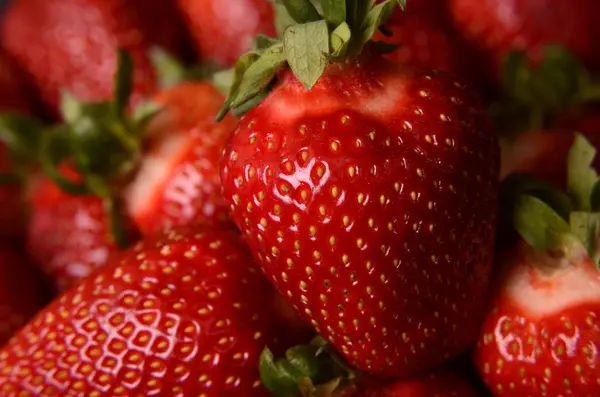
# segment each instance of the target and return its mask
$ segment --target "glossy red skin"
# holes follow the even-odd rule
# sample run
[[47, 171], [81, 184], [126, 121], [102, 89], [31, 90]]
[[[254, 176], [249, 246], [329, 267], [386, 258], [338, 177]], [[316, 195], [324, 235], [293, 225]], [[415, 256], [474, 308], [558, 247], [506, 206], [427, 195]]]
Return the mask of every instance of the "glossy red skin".
[[44, 302], [43, 284], [39, 274], [26, 258], [18, 254], [12, 249], [2, 245], [0, 248], [0, 346], [4, 345], [14, 333], [26, 323], [42, 306]]
[[538, 59], [543, 45], [560, 44], [568, 48], [589, 66], [597, 70], [600, 65], [600, 47], [596, 39], [600, 34], [600, 3], [595, 0], [576, 0], [570, 1], [550, 0], [450, 0], [449, 4], [457, 26], [468, 37], [490, 52], [496, 61], [500, 61], [510, 49], [526, 50], [534, 60]]
[[[58, 290], [65, 290], [75, 285], [90, 274], [96, 269], [105, 265], [110, 255], [118, 250], [107, 224], [107, 214], [103, 207], [102, 200], [93, 196], [73, 196], [65, 193], [50, 180], [43, 178], [33, 182], [29, 192], [31, 209], [27, 233], [27, 244], [28, 252], [40, 267], [50, 276]], [[137, 235], [131, 228], [130, 236], [134, 242]]]
[[466, 349], [476, 335], [488, 282], [497, 208], [498, 150], [484, 111], [467, 90], [442, 72], [429, 73], [402, 67], [374, 57], [332, 65], [309, 92], [286, 70], [280, 83], [263, 102], [245, 116], [227, 144], [220, 167], [225, 197], [232, 206], [232, 215], [269, 278], [306, 321], [335, 346], [351, 364], [365, 371], [387, 376], [406, 376], [432, 367]]
[[232, 66], [242, 54], [252, 49], [254, 40], [259, 33], [272, 37], [276, 36], [273, 5], [266, 0], [177, 0], [181, 10], [185, 16], [195, 44], [200, 56], [205, 60], [225, 67]]
[[[170, 227], [192, 224], [223, 225], [231, 223], [226, 202], [222, 196], [218, 164], [225, 141], [237, 124], [237, 120], [232, 116], [228, 116], [219, 124], [214, 119], [226, 98], [211, 84], [204, 82], [182, 83], [154, 96], [154, 102], [164, 107], [164, 111], [149, 128], [149, 134], [153, 135], [148, 145], [147, 156], [154, 155], [164, 144], [165, 139], [181, 133], [184, 144], [182, 149], [173, 154], [174, 157], [163, 171], [165, 176], [145, 193], [143, 207], [135, 202], [130, 202], [129, 214], [141, 232], [151, 234]], [[147, 182], [141, 174], [141, 185]]]
[[[29, 100], [28, 93], [22, 82], [21, 77], [14, 65], [5, 54], [0, 53], [0, 112], [5, 112], [25, 114], [29, 114], [33, 113], [33, 109]], [[0, 236], [7, 237], [21, 236], [24, 230], [25, 214], [23, 203], [22, 189], [19, 184], [0, 184]], [[12, 163], [10, 155], [4, 145], [0, 143], [0, 173], [5, 174], [11, 173], [13, 169]]]
[[[600, 301], [593, 301], [580, 305], [569, 307], [556, 313], [538, 318], [531, 318], [520, 302], [507, 296], [505, 291], [506, 283], [503, 277], [498, 276], [495, 295], [491, 302], [491, 309], [484, 323], [475, 352], [475, 363], [483, 379], [495, 396], [593, 396], [600, 395], [600, 380], [597, 367], [600, 359]], [[522, 266], [533, 267], [534, 265], [527, 260], [522, 248], [526, 245], [521, 241], [519, 246], [505, 253], [501, 258], [504, 267], [507, 271]], [[576, 263], [572, 266], [589, 267], [591, 275], [596, 272], [594, 264], [588, 259], [584, 262]], [[546, 288], [543, 283], [537, 288]], [[565, 379], [570, 383], [565, 384]]]
[[294, 331], [283, 325], [274, 305], [276, 294], [253, 261], [240, 236], [234, 232], [179, 230], [139, 244], [114, 258], [110, 265], [52, 303], [29, 323], [0, 353], [0, 391], [3, 397], [32, 396], [116, 397], [143, 396], [270, 397], [269, 393], [257, 383], [259, 354], [266, 345], [276, 348]]
[[116, 47], [122, 47], [129, 51], [135, 63], [135, 102], [156, 89], [155, 72], [147, 53], [152, 45], [159, 45], [177, 54], [184, 42], [177, 12], [170, 0], [18, 0], [11, 3], [5, 12], [2, 25], [2, 45], [7, 51], [31, 77], [42, 97], [51, 110], [58, 112], [61, 90], [67, 90], [83, 101], [107, 100], [112, 94], [113, 78], [116, 67]]

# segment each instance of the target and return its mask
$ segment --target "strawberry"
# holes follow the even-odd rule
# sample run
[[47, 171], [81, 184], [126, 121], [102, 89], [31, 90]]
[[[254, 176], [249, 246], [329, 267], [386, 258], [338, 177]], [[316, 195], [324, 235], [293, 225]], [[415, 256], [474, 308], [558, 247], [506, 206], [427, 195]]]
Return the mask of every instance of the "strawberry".
[[219, 0], [177, 0], [181, 10], [185, 16], [197, 49], [201, 56], [208, 61], [224, 66], [232, 66], [240, 55], [251, 49], [255, 36], [260, 33], [271, 36], [276, 34], [273, 18], [273, 5], [267, 0], [230, 0], [226, 2]]
[[189, 82], [176, 85], [159, 93], [153, 98], [153, 102], [164, 110], [148, 126], [147, 131], [148, 139], [147, 146], [134, 178], [127, 187], [124, 194], [128, 214], [143, 233], [153, 233], [172, 226], [199, 223], [215, 225], [229, 222], [228, 208], [221, 194], [221, 186], [218, 167], [221, 151], [230, 132], [235, 128], [236, 120], [230, 116], [225, 123], [215, 123], [214, 119], [224, 99], [223, 95], [213, 86], [207, 82]]
[[[483, 309], [491, 263], [497, 211], [498, 148], [485, 112], [471, 92], [449, 74], [406, 67], [387, 62], [367, 45], [373, 33], [398, 4], [393, 0], [374, 7], [359, 7], [359, 19], [344, 22], [334, 11], [318, 17], [298, 12], [297, 21], [313, 21], [288, 27], [283, 41], [240, 58], [241, 84], [235, 84], [221, 116], [230, 107], [235, 109], [261, 92], [259, 88], [272, 88], [261, 103], [247, 112], [226, 145], [221, 166], [224, 196], [232, 208], [232, 216], [268, 277], [302, 316], [357, 369], [386, 376], [405, 376], [424, 371], [464, 351], [475, 338]], [[338, 40], [346, 25], [364, 34], [346, 36], [349, 41]], [[336, 31], [329, 47], [332, 24]], [[341, 1], [331, 11], [347, 5]], [[276, 82], [269, 76], [278, 71]]]
[[260, 371], [263, 384], [276, 397], [307, 395], [329, 397], [408, 397], [476, 397], [481, 395], [476, 387], [462, 374], [454, 370], [449, 370], [450, 367], [439, 369], [410, 378], [389, 380], [357, 374], [349, 370], [345, 362], [333, 352], [329, 351], [321, 338], [317, 337], [310, 344], [291, 347], [286, 351], [285, 358], [274, 359], [273, 355], [268, 349], [263, 352], [260, 365]]
[[242, 239], [234, 232], [186, 228], [168, 232], [161, 236], [143, 242], [115, 257], [110, 264], [53, 302], [22, 329], [0, 353], [0, 394], [5, 397], [29, 395], [53, 397], [58, 396], [129, 396], [133, 395], [231, 397], [269, 396], [261, 386], [257, 364], [261, 350], [265, 344], [277, 347], [284, 344], [294, 333], [292, 325], [282, 318], [274, 304], [276, 295], [254, 263]]
[[[75, 285], [81, 280], [89, 275], [96, 269], [105, 265], [110, 255], [120, 249], [107, 223], [107, 214], [102, 199], [94, 196], [71, 195], [64, 192], [52, 181], [43, 177], [32, 182], [29, 189], [30, 217], [27, 232], [27, 243], [28, 251], [33, 258], [51, 278], [58, 290], [65, 290]], [[134, 240], [136, 235], [132, 227], [128, 227], [129, 239]], [[63, 172], [73, 176], [72, 171], [63, 170]]]
[[136, 101], [156, 89], [155, 72], [147, 54], [151, 46], [158, 45], [177, 53], [184, 42], [175, 7], [170, 0], [16, 0], [10, 4], [3, 17], [2, 30], [2, 45], [19, 63], [29, 73], [47, 105], [56, 113], [59, 107], [60, 91], [67, 90], [82, 100], [102, 100], [111, 97], [111, 84], [116, 65], [115, 47], [122, 47], [129, 50], [136, 62], [135, 85]]
[[599, 47], [595, 39], [600, 33], [600, 3], [594, 0], [577, 0], [566, 2], [559, 0], [527, 0], [506, 2], [502, 0], [449, 0], [450, 9], [459, 30], [488, 52], [495, 61], [503, 60], [509, 50], [524, 50], [533, 61], [538, 59], [544, 46], [558, 44], [565, 46], [589, 66], [597, 70], [600, 65]]
[[490, 389], [496, 396], [591, 396], [600, 394], [600, 385], [596, 360], [600, 345], [600, 273], [598, 269], [598, 200], [595, 188], [598, 178], [596, 172], [589, 168], [596, 151], [582, 135], [577, 135], [569, 154], [568, 195], [543, 186], [539, 182], [512, 184], [512, 202], [506, 215], [523, 238], [510, 249], [504, 250], [499, 258], [498, 275], [494, 289], [494, 296], [477, 345], [475, 360], [480, 373]]
[[16, 331], [28, 321], [43, 305], [44, 299], [42, 279], [36, 271], [25, 258], [3, 244], [0, 248], [0, 346], [4, 345], [12, 335]]
[[[113, 102], [89, 103], [74, 102], [66, 96], [65, 117], [67, 123], [46, 133], [50, 142], [64, 149], [42, 161], [47, 175], [56, 185], [48, 181], [33, 190], [34, 210], [29, 232], [29, 247], [40, 264], [52, 274], [62, 288], [72, 285], [106, 262], [109, 253], [125, 246], [137, 237], [137, 231], [150, 235], [172, 226], [194, 224], [221, 226], [230, 224], [227, 205], [221, 195], [218, 162], [226, 138], [237, 122], [231, 115], [225, 123], [217, 124], [214, 118], [224, 98], [209, 82], [192, 82], [178, 84], [159, 93], [154, 97], [151, 105], [142, 106], [130, 117], [125, 114], [129, 91], [127, 87], [131, 71], [130, 57], [121, 52], [122, 60], [116, 78], [119, 94]], [[66, 174], [60, 164], [69, 163], [72, 167]], [[57, 231], [51, 240], [46, 236], [53, 230]], [[99, 136], [103, 137], [101, 147], [96, 143]], [[120, 109], [120, 115], [115, 116], [114, 109]], [[65, 200], [72, 205], [64, 206]], [[77, 162], [83, 158], [87, 163]]]

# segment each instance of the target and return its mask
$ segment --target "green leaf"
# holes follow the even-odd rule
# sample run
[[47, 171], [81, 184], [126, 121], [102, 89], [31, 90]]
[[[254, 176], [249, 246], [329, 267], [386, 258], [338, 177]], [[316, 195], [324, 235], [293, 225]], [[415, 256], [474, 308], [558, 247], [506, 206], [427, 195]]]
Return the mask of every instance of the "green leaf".
[[406, 10], [406, 6], [407, 4], [406, 0], [396, 0], [396, 1], [398, 5], [401, 9], [401, 10], [405, 11]]
[[332, 52], [329, 58], [340, 58], [345, 56], [351, 39], [351, 31], [349, 26], [345, 21], [332, 32], [331, 37], [331, 44]]
[[591, 201], [593, 188], [598, 180], [598, 175], [592, 166], [592, 163], [596, 155], [596, 151], [593, 145], [581, 134], [576, 134], [574, 142], [569, 152], [568, 161], [568, 180], [567, 184], [569, 193], [575, 201], [577, 209], [583, 211], [590, 211], [592, 205]]
[[571, 228], [574, 235], [578, 237], [578, 238], [586, 249], [587, 252], [592, 261], [598, 266], [600, 265], [600, 245], [599, 247], [600, 239], [600, 213], [578, 212], [573, 212], [570, 218]]
[[61, 100], [60, 107], [61, 115], [63, 119], [66, 123], [74, 123], [81, 115], [83, 111], [83, 104], [69, 92], [65, 91], [62, 91], [61, 96]]
[[0, 115], [0, 140], [9, 148], [11, 155], [18, 163], [31, 164], [37, 161], [40, 142], [43, 134], [46, 132], [46, 126], [39, 120], [33, 117], [16, 113], [5, 113]]
[[135, 108], [131, 117], [131, 121], [132, 121], [134, 125], [134, 129], [137, 133], [144, 134], [146, 130], [147, 125], [160, 113], [166, 109], [163, 106], [151, 101], [144, 101]]
[[398, 4], [395, 0], [386, 0], [370, 9], [362, 23], [361, 28], [362, 33], [361, 37], [361, 41], [363, 45], [371, 41], [378, 29], [392, 14]]
[[500, 197], [504, 208], [510, 208], [512, 200], [519, 195], [525, 194], [536, 197], [546, 203], [564, 219], [568, 221], [570, 213], [573, 211], [573, 205], [571, 200], [568, 195], [563, 192], [550, 183], [538, 179], [528, 174], [512, 173], [503, 180], [500, 187]]
[[292, 17], [291, 17], [286, 8], [283, 4], [274, 4], [275, 20], [275, 25], [278, 37], [282, 37], [286, 29], [291, 26], [297, 24]]
[[347, 15], [346, 14], [346, 0], [322, 0], [323, 15], [327, 21], [335, 26], [339, 25], [346, 22]]
[[529, 195], [521, 194], [515, 198], [512, 213], [512, 224], [516, 231], [533, 247], [539, 249], [546, 249], [559, 246], [572, 239], [570, 225], [547, 204], [538, 198]]
[[166, 51], [159, 47], [153, 47], [150, 52], [150, 57], [158, 74], [159, 86], [163, 89], [174, 86], [186, 80], [187, 76], [187, 70], [181, 62]]
[[286, 60], [283, 48], [283, 44], [276, 44], [266, 51], [254, 62], [249, 66], [244, 75], [237, 95], [230, 105], [233, 109], [241, 106], [261, 93], [271, 82], [275, 77], [277, 71], [285, 64]]
[[241, 56], [237, 62], [233, 70], [233, 76], [228, 95], [226, 100], [223, 106], [217, 115], [216, 119], [218, 121], [222, 120], [229, 111], [233, 102], [239, 95], [242, 84], [245, 74], [248, 70], [260, 57], [260, 55], [254, 52], [250, 52]]
[[281, 2], [285, 7], [288, 13], [294, 21], [301, 24], [320, 20], [321, 18], [317, 10], [310, 0], [281, 0]]
[[285, 56], [289, 65], [296, 76], [303, 84], [309, 91], [319, 79], [327, 66], [329, 50], [329, 40], [328, 27], [326, 21], [318, 21], [289, 27], [284, 34], [284, 42]]
[[119, 49], [117, 55], [117, 70], [115, 75], [114, 88], [114, 96], [113, 109], [114, 115], [117, 120], [125, 120], [127, 108], [133, 89], [133, 72], [134, 68], [133, 61], [129, 53], [123, 49]]
[[266, 347], [261, 354], [259, 369], [262, 383], [275, 397], [297, 397], [300, 393], [299, 385], [300, 381], [303, 377], [302, 373], [284, 361], [275, 361], [273, 353]]
[[273, 38], [263, 34], [259, 34], [256, 38], [254, 43], [254, 47], [257, 52], [260, 52], [269, 48], [278, 43], [280, 42], [277, 38]]

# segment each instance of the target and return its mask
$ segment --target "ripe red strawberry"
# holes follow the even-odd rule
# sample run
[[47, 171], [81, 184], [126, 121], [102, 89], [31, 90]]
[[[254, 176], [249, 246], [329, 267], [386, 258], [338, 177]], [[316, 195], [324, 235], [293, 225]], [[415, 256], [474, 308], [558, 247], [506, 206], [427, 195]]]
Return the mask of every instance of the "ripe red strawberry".
[[[598, 269], [597, 233], [598, 199], [592, 188], [598, 174], [587, 168], [595, 153], [592, 146], [578, 135], [569, 156], [570, 164], [568, 190], [572, 201], [551, 190], [539, 192], [539, 186], [523, 186], [515, 192], [512, 212], [508, 216], [524, 239], [500, 255], [494, 297], [477, 346], [475, 360], [482, 377], [496, 396], [591, 396], [600, 394], [600, 380], [598, 376], [597, 359], [600, 343], [600, 273]], [[549, 198], [553, 198], [552, 202], [544, 202]]]
[[147, 54], [151, 46], [159, 45], [177, 53], [184, 42], [177, 12], [170, 0], [16, 0], [8, 8], [3, 16], [2, 35], [2, 45], [31, 76], [46, 103], [52, 110], [58, 111], [61, 90], [69, 91], [81, 100], [103, 100], [111, 97], [112, 79], [116, 66], [115, 48], [122, 47], [130, 51], [136, 62], [135, 85], [136, 100], [152, 92], [155, 88], [155, 73]]
[[565, 46], [588, 65], [596, 70], [600, 67], [599, 47], [595, 39], [600, 33], [600, 3], [594, 0], [576, 0], [568, 2], [557, 0], [525, 0], [508, 2], [501, 0], [449, 0], [450, 8], [459, 29], [482, 48], [488, 50], [496, 61], [502, 60], [509, 50], [525, 50], [534, 61], [540, 58], [543, 46], [558, 44]]
[[0, 346], [4, 345], [13, 334], [16, 331], [20, 328], [41, 308], [44, 302], [43, 285], [41, 279], [36, 271], [25, 258], [19, 255], [11, 249], [3, 245], [0, 248]]
[[[127, 92], [113, 103], [72, 104], [77, 110], [75, 117], [67, 116], [72, 131], [85, 131], [83, 135], [69, 135], [73, 140], [69, 146], [79, 152], [70, 152], [56, 164], [81, 157], [91, 159], [92, 168], [84, 169], [77, 163], [73, 168], [79, 182], [85, 182], [83, 196], [58, 191], [58, 187], [48, 180], [31, 195], [34, 199], [34, 211], [29, 233], [29, 247], [42, 266], [48, 269], [62, 287], [72, 285], [89, 274], [91, 270], [104, 264], [109, 253], [125, 243], [111, 226], [107, 198], [123, 204], [116, 214], [124, 225], [150, 235], [176, 225], [203, 224], [216, 226], [230, 224], [227, 205], [221, 195], [218, 162], [225, 140], [237, 123], [233, 115], [220, 125], [213, 120], [224, 98], [220, 92], [207, 82], [182, 83], [157, 94], [152, 102], [161, 109], [153, 118], [132, 116], [114, 120], [113, 107], [126, 104]], [[114, 125], [121, 126], [126, 138], [122, 141], [120, 135], [112, 141], [105, 138], [114, 136]], [[110, 198], [93, 189], [101, 181], [109, 189]], [[117, 80], [127, 80], [128, 70], [124, 65]], [[86, 142], [97, 142], [97, 136], [102, 136], [104, 147]], [[61, 128], [47, 132], [60, 139]], [[106, 166], [106, 158], [114, 159], [113, 163]], [[94, 174], [93, 184], [85, 179]], [[136, 237], [136, 233], [131, 231], [129, 241]], [[52, 238], [47, 237], [52, 230], [61, 231], [52, 233]]]
[[134, 179], [126, 188], [125, 195], [128, 214], [143, 233], [153, 233], [172, 226], [198, 223], [215, 225], [229, 222], [228, 208], [222, 195], [218, 167], [221, 151], [228, 136], [235, 129], [236, 121], [234, 117], [228, 117], [224, 123], [217, 123], [213, 120], [225, 98], [216, 88], [207, 82], [180, 83], [156, 95], [153, 101], [164, 109], [147, 128], [148, 142]]
[[256, 35], [260, 33], [270, 36], [276, 36], [275, 26], [273, 19], [273, 5], [267, 0], [229, 0], [225, 2], [221, 0], [177, 0], [181, 10], [185, 16], [197, 49], [201, 56], [206, 60], [222, 66], [232, 66], [240, 55], [251, 49]]
[[[27, 232], [27, 245], [29, 254], [51, 278], [58, 290], [65, 290], [75, 285], [81, 280], [88, 276], [96, 269], [105, 265], [110, 255], [118, 250], [118, 246], [107, 222], [108, 217], [102, 199], [92, 196], [71, 195], [64, 192], [52, 181], [46, 178], [39, 178], [31, 183], [28, 194], [30, 206], [30, 216]], [[135, 233], [130, 229], [130, 238], [134, 239]]]
[[25, 394], [50, 397], [65, 396], [113, 397], [138, 395], [175, 396], [237, 397], [268, 396], [268, 392], [261, 387], [257, 365], [260, 352], [264, 345], [281, 346], [294, 334], [294, 327], [281, 318], [275, 306], [275, 292], [255, 265], [242, 239], [235, 232], [178, 230], [139, 244], [114, 259], [111, 264], [53, 302], [22, 329], [0, 353], [0, 394], [4, 397], [21, 396]]
[[[294, 42], [294, 51], [277, 42], [246, 70], [242, 86], [234, 86], [234, 94], [226, 104], [235, 107], [256, 91], [243, 91], [260, 83], [251, 79], [258, 75], [263, 88], [271, 84], [261, 67], [275, 58], [284, 69], [279, 73], [279, 81], [265, 99], [245, 115], [227, 145], [220, 168], [225, 197], [232, 206], [233, 219], [245, 235], [263, 270], [305, 319], [352, 364], [361, 370], [388, 376], [405, 376], [428, 369], [465, 350], [475, 337], [487, 290], [497, 210], [498, 149], [484, 110], [466, 87], [443, 72], [430, 72], [389, 63], [372, 51], [355, 58], [347, 53], [342, 62], [325, 62], [321, 48], [328, 48], [327, 23], [317, 21], [312, 25], [295, 25], [299, 38], [309, 29], [323, 29], [306, 42]], [[371, 12], [389, 12], [397, 2], [391, 1]], [[361, 48], [363, 36], [356, 36], [347, 48]], [[313, 54], [297, 59], [285, 53]], [[323, 62], [324, 73], [319, 73], [318, 62]], [[285, 67], [287, 62], [298, 76]]]

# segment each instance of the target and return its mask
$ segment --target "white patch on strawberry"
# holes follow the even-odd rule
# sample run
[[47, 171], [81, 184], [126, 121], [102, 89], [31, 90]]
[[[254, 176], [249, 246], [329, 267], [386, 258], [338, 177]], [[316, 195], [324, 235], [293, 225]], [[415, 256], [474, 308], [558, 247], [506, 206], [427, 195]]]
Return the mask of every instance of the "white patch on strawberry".
[[189, 140], [187, 134], [179, 133], [170, 133], [160, 137], [160, 144], [154, 145], [150, 151], [145, 154], [134, 179], [124, 191], [124, 198], [128, 214], [134, 219], [139, 219], [150, 211], [154, 211], [154, 204], [157, 199], [157, 194], [162, 194], [164, 185], [170, 180], [173, 168], [181, 163], [181, 156], [185, 156], [188, 153], [189, 149], [187, 144]]
[[514, 267], [505, 283], [508, 296], [524, 313], [530, 320], [534, 321], [554, 315], [568, 308], [594, 302], [600, 302], [600, 273], [582, 249], [573, 249], [569, 256], [564, 258], [554, 258], [545, 253], [534, 253], [531, 249], [525, 255], [525, 263]]
[[299, 119], [308, 114], [312, 117], [317, 117], [333, 113], [342, 110], [346, 111], [350, 109], [378, 120], [387, 120], [396, 113], [400, 103], [406, 96], [406, 77], [388, 76], [383, 80], [378, 82], [380, 85], [378, 90], [354, 90], [353, 95], [360, 93], [364, 96], [343, 97], [330, 90], [322, 92], [319, 87], [313, 88], [314, 95], [308, 100], [298, 101], [293, 92], [297, 87], [273, 91], [271, 95], [273, 97], [268, 103], [275, 105], [271, 117], [272, 121], [284, 124], [294, 124]]

